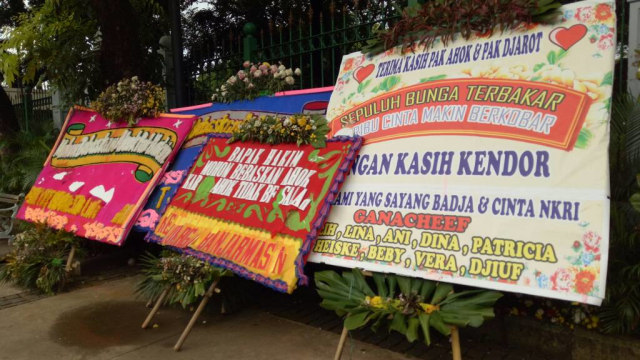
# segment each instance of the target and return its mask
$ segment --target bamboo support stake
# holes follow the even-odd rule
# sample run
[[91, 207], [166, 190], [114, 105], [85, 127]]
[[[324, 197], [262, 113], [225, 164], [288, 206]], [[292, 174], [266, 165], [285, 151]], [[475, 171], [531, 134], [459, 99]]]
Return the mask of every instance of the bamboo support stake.
[[180, 350], [187, 337], [191, 331], [195, 323], [202, 312], [215, 291], [217, 285], [220, 279], [216, 279], [211, 285], [205, 294], [198, 307], [174, 347], [175, 352]]
[[452, 356], [453, 360], [460, 360], [462, 359], [461, 354], [461, 350], [459, 332], [458, 328], [454, 326], [451, 330], [451, 336]]
[[69, 253], [65, 267], [65, 275], [61, 281], [58, 285], [58, 292], [62, 292], [66, 284], [66, 280], [69, 276], [70, 273], [72, 269], [73, 260], [75, 255], [76, 247], [77, 246], [73, 245], [72, 246]]
[[347, 327], [343, 327], [343, 328], [339, 342], [334, 358], [334, 360], [340, 360], [343, 350], [347, 338], [348, 332]]
[[168, 285], [162, 292], [158, 298], [155, 304], [145, 320], [142, 325], [142, 329], [146, 329], [154, 316], [157, 312], [164, 301], [170, 289], [171, 285]]
[[72, 269], [73, 259], [75, 255], [76, 247], [75, 245], [72, 245], [67, 261], [65, 268], [66, 273], [68, 274]]

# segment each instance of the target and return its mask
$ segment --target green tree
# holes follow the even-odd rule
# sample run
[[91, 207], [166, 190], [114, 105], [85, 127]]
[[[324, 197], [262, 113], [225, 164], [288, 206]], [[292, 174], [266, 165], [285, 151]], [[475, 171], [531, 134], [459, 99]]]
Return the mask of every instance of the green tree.
[[[10, 100], [3, 87], [0, 85], [0, 139], [3, 134], [13, 133], [19, 130], [19, 125]], [[26, 8], [22, 0], [0, 0], [0, 34], [3, 28], [9, 26], [15, 26], [15, 17], [19, 14], [26, 11]], [[2, 84], [4, 80], [4, 76], [2, 74], [2, 70], [0, 67], [0, 84]], [[3, 42], [2, 37], [0, 36], [0, 44]]]
[[163, 8], [160, 3], [152, 0], [114, 0], [108, 1], [94, 0], [90, 1], [76, 0], [45, 0], [42, 5], [34, 7], [18, 16], [15, 26], [7, 32], [6, 40], [0, 47], [0, 63], [7, 82], [12, 84], [20, 77], [23, 82], [49, 81], [52, 86], [60, 90], [70, 102], [83, 102], [94, 97], [107, 86], [123, 78], [137, 75], [144, 79], [155, 81], [160, 79], [161, 65], [155, 51], [158, 40], [167, 27]]

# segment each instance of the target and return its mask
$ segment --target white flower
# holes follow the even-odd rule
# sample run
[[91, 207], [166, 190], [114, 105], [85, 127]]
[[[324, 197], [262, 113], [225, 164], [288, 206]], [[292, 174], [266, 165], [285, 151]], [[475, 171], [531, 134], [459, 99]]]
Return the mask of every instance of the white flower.
[[253, 74], [256, 78], [261, 76], [262, 75], [262, 71], [258, 70], [256, 70]]
[[138, 76], [133, 76], [132, 79], [132, 81], [137, 82], [138, 80]]
[[293, 85], [295, 81], [293, 77], [292, 76], [288, 76], [283, 80], [289, 85]]
[[231, 76], [227, 81], [227, 83], [232, 84], [233, 84], [237, 81], [237, 77], [235, 76]]
[[254, 88], [255, 87], [253, 83], [249, 83], [247, 87], [250, 88]]
[[249, 81], [249, 78], [246, 77], [242, 80], [246, 83], [250, 82]]
[[286, 69], [287, 68], [283, 65], [281, 65], [278, 67], [279, 71], [285, 71]]
[[294, 72], [295, 74], [295, 75], [299, 76], [301, 75], [301, 71], [300, 68], [296, 68]]
[[220, 90], [224, 92], [225, 90], [226, 92], [227, 87], [226, 89], [226, 85], [222, 85], [220, 88]]
[[286, 68], [285, 73], [287, 76], [291, 76], [293, 75], [293, 71], [291, 69], [287, 69]]
[[227, 93], [226, 91], [222, 91], [221, 96], [226, 97]]

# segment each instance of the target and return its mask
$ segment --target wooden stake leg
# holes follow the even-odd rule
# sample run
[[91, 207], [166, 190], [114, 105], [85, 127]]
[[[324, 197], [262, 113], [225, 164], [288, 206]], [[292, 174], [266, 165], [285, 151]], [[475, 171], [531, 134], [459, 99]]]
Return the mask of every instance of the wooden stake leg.
[[348, 333], [347, 327], [343, 327], [343, 328], [339, 342], [334, 358], [334, 360], [340, 360], [346, 341]]
[[214, 292], [219, 281], [217, 278], [211, 285], [205, 294], [198, 307], [174, 347], [174, 351], [179, 351], [196, 322], [201, 313], [212, 296]]
[[452, 327], [451, 332], [451, 336], [452, 356], [453, 360], [460, 360], [462, 359], [461, 354], [461, 349], [460, 342], [459, 331], [457, 327]]
[[75, 253], [76, 249], [76, 245], [72, 245], [67, 261], [65, 268], [65, 270], [67, 273], [67, 274], [72, 270], [72, 266]]
[[76, 250], [76, 246], [72, 244], [72, 246], [69, 253], [65, 267], [65, 276], [59, 284], [58, 287], [58, 292], [62, 292], [66, 284], [66, 280], [69, 276], [70, 273], [72, 269], [73, 260], [75, 255]]
[[162, 292], [155, 303], [154, 307], [152, 309], [145, 320], [142, 325], [142, 329], [146, 329], [151, 321], [153, 317], [157, 312], [164, 301], [170, 289], [171, 285], [168, 285]]

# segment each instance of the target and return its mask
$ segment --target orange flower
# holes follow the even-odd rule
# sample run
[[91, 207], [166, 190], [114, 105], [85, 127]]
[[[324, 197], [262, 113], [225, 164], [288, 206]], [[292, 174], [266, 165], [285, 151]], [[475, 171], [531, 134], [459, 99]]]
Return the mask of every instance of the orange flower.
[[577, 292], [583, 294], [587, 294], [592, 290], [596, 275], [589, 271], [583, 270], [576, 275], [575, 282], [575, 287]]
[[354, 59], [352, 58], [350, 58], [346, 60], [345, 65], [343, 69], [345, 72], [349, 70], [353, 67]]
[[612, 14], [610, 5], [606, 4], [598, 4], [595, 9], [595, 16], [597, 20], [603, 21], [608, 19], [611, 18]]

